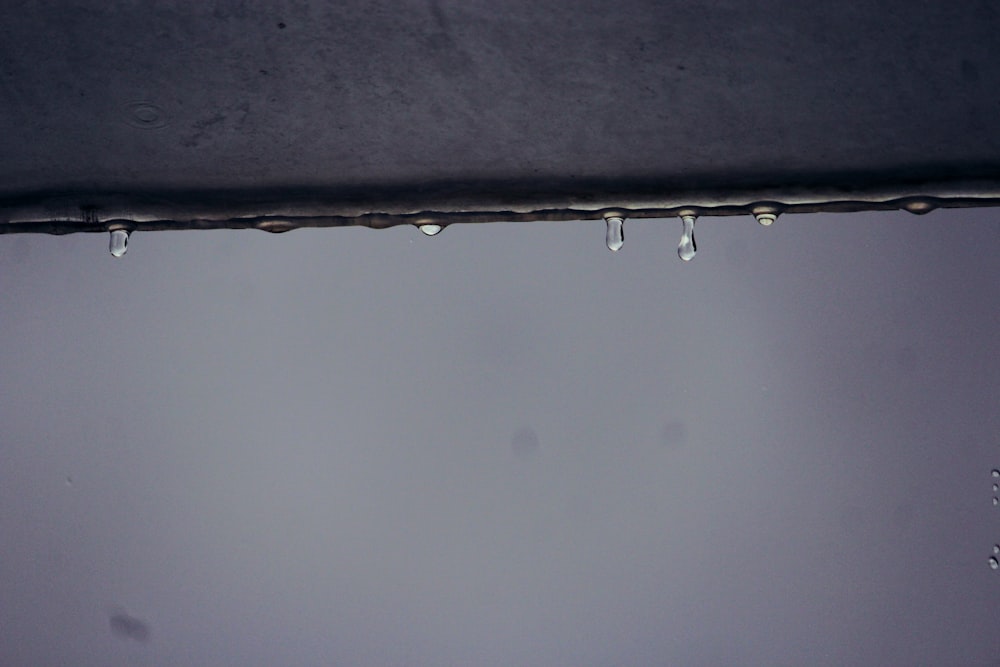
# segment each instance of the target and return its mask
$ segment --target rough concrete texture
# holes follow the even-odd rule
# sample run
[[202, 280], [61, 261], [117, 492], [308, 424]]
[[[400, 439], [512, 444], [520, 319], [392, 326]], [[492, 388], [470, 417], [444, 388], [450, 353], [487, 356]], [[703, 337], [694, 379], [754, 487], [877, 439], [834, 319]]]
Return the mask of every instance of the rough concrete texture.
[[67, 221], [58, 231], [105, 229], [109, 220], [133, 220], [152, 228], [256, 225], [263, 217], [288, 217], [292, 227], [302, 224], [398, 224], [426, 212], [484, 220], [595, 217], [606, 207], [660, 213], [684, 204], [743, 208], [767, 198], [778, 202], [895, 201], [904, 196], [930, 196], [970, 203], [994, 203], [1000, 181], [1000, 47], [1000, 15], [991, 1], [956, 7], [945, 0], [812, 3], [785, 0], [694, 2], [653, 0], [353, 1], [105, 2], [2, 3], [0, 24], [0, 231], [53, 231], [15, 223]]

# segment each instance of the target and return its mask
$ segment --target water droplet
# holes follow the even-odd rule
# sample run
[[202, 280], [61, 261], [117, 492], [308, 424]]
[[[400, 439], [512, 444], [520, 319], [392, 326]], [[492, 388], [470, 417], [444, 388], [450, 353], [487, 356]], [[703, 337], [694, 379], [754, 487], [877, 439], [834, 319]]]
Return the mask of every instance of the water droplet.
[[999, 498], [995, 496], [995, 497], [992, 498], [992, 506], [996, 506], [1000, 505], [1000, 498]]
[[683, 228], [681, 239], [678, 248], [678, 255], [680, 259], [686, 262], [691, 260], [695, 255], [697, 250], [694, 235], [694, 227], [697, 216], [690, 214], [680, 215], [682, 220]]
[[110, 232], [110, 238], [109, 249], [112, 256], [119, 258], [125, 255], [127, 251], [129, 236], [128, 230], [122, 229], [115, 229]]
[[780, 214], [784, 207], [776, 204], [765, 204], [761, 203], [753, 207], [751, 211], [758, 223], [763, 226], [768, 226], [772, 225]]
[[996, 570], [1000, 567], [1000, 561], [995, 557], [990, 557], [989, 560], [989, 565], [991, 569]]
[[260, 230], [275, 234], [285, 233], [297, 228], [297, 224], [291, 220], [278, 218], [267, 218], [256, 223], [256, 228]]
[[1000, 554], [1000, 544], [995, 544], [993, 547], [993, 553], [996, 554]]
[[427, 236], [434, 236], [438, 234], [442, 231], [443, 227], [441, 225], [428, 223], [426, 224], [422, 224], [418, 227], [421, 232]]
[[902, 201], [901, 206], [906, 211], [914, 214], [921, 215], [928, 213], [936, 208], [936, 204], [932, 200], [921, 198], [913, 198]]
[[608, 249], [613, 252], [617, 252], [623, 247], [624, 239], [624, 235], [623, 228], [624, 218], [617, 216], [606, 216], [607, 229], [606, 242]]
[[991, 472], [992, 477], [996, 478], [1000, 478], [1000, 470], [994, 468]]
[[1000, 484], [994, 483], [992, 486], [992, 490], [995, 492], [1000, 491]]

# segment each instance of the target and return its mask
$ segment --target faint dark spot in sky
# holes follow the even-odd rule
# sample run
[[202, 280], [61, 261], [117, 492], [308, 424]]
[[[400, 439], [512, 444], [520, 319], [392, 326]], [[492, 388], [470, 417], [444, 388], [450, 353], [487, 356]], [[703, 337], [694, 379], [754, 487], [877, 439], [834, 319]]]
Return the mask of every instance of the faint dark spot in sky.
[[675, 419], [669, 421], [664, 424], [660, 431], [660, 442], [664, 447], [675, 448], [679, 448], [686, 444], [688, 436], [687, 428], [683, 421]]
[[539, 439], [535, 431], [529, 427], [522, 427], [515, 432], [511, 440], [511, 449], [516, 456], [523, 457], [530, 456], [539, 449], [540, 445]]
[[118, 611], [110, 615], [109, 620], [110, 626], [113, 634], [124, 639], [131, 639], [143, 643], [148, 641], [150, 633], [148, 624], [142, 620], [132, 616], [124, 612]]

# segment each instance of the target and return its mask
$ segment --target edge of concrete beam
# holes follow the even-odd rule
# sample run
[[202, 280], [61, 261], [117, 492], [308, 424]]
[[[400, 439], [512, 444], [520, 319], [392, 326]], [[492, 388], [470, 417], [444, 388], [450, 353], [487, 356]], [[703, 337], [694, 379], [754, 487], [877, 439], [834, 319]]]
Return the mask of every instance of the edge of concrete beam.
[[358, 226], [385, 228], [402, 225], [590, 220], [613, 216], [628, 218], [667, 218], [686, 213], [702, 216], [731, 216], [765, 214], [834, 213], [903, 210], [919, 215], [941, 208], [1000, 206], [1000, 180], [962, 181], [844, 187], [789, 186], [724, 190], [718, 189], [651, 192], [647, 186], [634, 191], [558, 193], [537, 192], [496, 193], [488, 190], [408, 189], [337, 192], [318, 190], [202, 192], [193, 191], [118, 193], [37, 193], [0, 199], [0, 234], [23, 233], [70, 234], [125, 229], [136, 231], [215, 229], [258, 229], [271, 232], [284, 232], [299, 228]]

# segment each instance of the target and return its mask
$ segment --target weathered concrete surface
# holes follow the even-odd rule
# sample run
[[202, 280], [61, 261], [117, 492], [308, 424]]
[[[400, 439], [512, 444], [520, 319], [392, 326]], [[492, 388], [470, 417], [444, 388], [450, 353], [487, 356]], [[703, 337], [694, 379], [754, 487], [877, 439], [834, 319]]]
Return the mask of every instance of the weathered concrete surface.
[[806, 3], [793, 0], [691, 2], [658, 0], [354, 1], [61, 2], [0, 4], [0, 231], [98, 231], [117, 223], [145, 229], [362, 224], [382, 226], [433, 219], [446, 222], [598, 217], [610, 208], [636, 215], [664, 215], [690, 205], [708, 213], [744, 213], [761, 201], [788, 205], [792, 211], [895, 208], [915, 197], [934, 197], [937, 205], [997, 204], [1000, 190], [1000, 10], [987, 1], [956, 6], [943, 0]]

